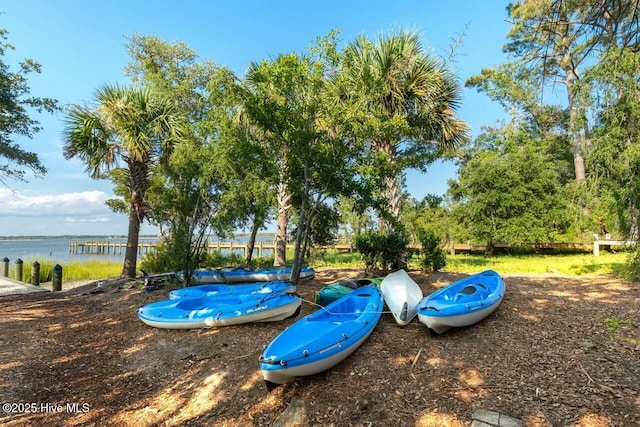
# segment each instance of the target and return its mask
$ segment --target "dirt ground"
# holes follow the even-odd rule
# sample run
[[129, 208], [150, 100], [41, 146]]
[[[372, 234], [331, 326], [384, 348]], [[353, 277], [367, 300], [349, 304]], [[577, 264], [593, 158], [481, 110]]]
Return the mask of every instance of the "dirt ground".
[[[166, 298], [168, 287], [152, 292], [142, 289], [142, 284], [110, 280], [100, 288], [93, 284], [62, 292], [0, 297], [0, 426], [270, 426], [292, 401], [302, 405], [305, 426], [470, 426], [473, 411], [480, 408], [522, 419], [527, 426], [640, 426], [640, 284], [623, 282], [613, 277], [582, 278], [504, 276], [508, 291], [498, 310], [477, 325], [432, 337], [418, 319], [401, 328], [385, 313], [369, 338], [356, 352], [333, 369], [317, 375], [299, 378], [268, 393], [257, 362], [263, 347], [296, 319], [264, 324], [248, 324], [208, 330], [158, 330], [145, 325], [135, 315], [139, 306]], [[317, 309], [310, 302], [321, 287], [341, 279], [365, 276], [361, 270], [320, 270], [313, 281], [299, 283], [298, 292], [304, 300], [301, 317]], [[439, 272], [428, 276], [410, 272], [426, 295], [464, 275]]]

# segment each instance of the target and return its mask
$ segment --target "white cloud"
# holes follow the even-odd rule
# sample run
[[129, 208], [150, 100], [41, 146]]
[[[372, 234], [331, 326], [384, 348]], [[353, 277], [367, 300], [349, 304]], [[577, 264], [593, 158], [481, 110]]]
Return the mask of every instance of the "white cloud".
[[[5, 188], [0, 188], [0, 236], [79, 235], [126, 235], [128, 230], [128, 215], [120, 213], [113, 213], [105, 203], [106, 199], [116, 197], [99, 190], [72, 192], [57, 194], [38, 194], [32, 193], [28, 190], [24, 192], [15, 192]], [[141, 234], [157, 234], [157, 229], [145, 222], [141, 226]]]
[[95, 218], [97, 215], [103, 217], [111, 211], [105, 204], [105, 201], [111, 197], [103, 192], [98, 190], [73, 193], [39, 195], [31, 196], [5, 189], [0, 189], [0, 217], [13, 216], [27, 216], [32, 217], [36, 216], [57, 217], [62, 216], [74, 219], [77, 221], [81, 218]]
[[65, 223], [76, 224], [93, 224], [108, 223], [113, 222], [113, 218], [108, 217], [104, 216], [103, 217], [89, 218], [80, 218], [66, 217], [64, 220]]

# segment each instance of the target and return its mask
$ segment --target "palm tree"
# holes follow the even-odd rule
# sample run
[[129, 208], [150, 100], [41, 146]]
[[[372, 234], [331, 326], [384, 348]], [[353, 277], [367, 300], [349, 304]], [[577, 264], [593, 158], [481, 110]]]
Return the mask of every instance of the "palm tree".
[[63, 152], [66, 159], [79, 158], [86, 166], [86, 170], [92, 178], [104, 178], [108, 172], [115, 168], [120, 168], [124, 175], [124, 184], [129, 194], [129, 221], [127, 243], [122, 276], [133, 278], [136, 274], [137, 250], [141, 222], [152, 215], [146, 200], [146, 193], [150, 183], [150, 175], [153, 165], [168, 154], [174, 144], [183, 138], [183, 121], [170, 100], [156, 96], [151, 90], [107, 85], [98, 91], [95, 98], [95, 109], [73, 106], [67, 113]]
[[443, 62], [425, 53], [422, 48], [417, 33], [402, 31], [387, 36], [381, 35], [375, 44], [362, 36], [347, 46], [338, 86], [341, 99], [349, 101], [352, 121], [358, 125], [371, 151], [386, 158], [389, 167], [383, 191], [383, 195], [389, 205], [388, 212], [394, 222], [400, 221], [401, 193], [401, 180], [404, 168], [416, 168], [424, 171], [428, 165], [442, 155], [443, 150], [455, 147], [468, 139], [468, 126], [455, 116], [461, 97], [461, 90], [454, 75], [446, 69]]

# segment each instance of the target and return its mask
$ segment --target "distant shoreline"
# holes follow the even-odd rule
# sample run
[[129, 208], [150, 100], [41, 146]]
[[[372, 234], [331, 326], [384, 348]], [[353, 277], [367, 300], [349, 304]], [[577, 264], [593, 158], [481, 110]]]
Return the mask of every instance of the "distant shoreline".
[[[115, 239], [126, 239], [128, 235], [33, 235], [29, 236], [0, 236], [0, 241], [11, 241], [40, 240], [67, 239], [69, 240], [84, 239], [104, 240]], [[158, 239], [158, 235], [140, 235], [139, 239]], [[275, 233], [258, 233], [256, 237], [270, 237], [275, 236]], [[250, 236], [250, 233], [233, 233], [234, 238]], [[211, 237], [217, 237], [216, 235]]]

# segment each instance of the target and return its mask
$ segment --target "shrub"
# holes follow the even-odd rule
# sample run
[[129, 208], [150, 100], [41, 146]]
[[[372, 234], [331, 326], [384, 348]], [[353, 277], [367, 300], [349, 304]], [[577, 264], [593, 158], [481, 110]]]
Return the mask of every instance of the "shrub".
[[640, 280], [640, 248], [636, 247], [630, 252], [627, 258], [625, 266], [623, 272], [623, 277], [630, 281], [636, 281]]
[[420, 263], [422, 271], [426, 273], [431, 273], [439, 270], [446, 266], [446, 254], [440, 246], [441, 240], [432, 230], [421, 230], [418, 235], [418, 238], [421, 246], [420, 255]]
[[[180, 271], [184, 269], [185, 255], [189, 252], [178, 242], [169, 240], [157, 243], [156, 250], [146, 254], [140, 264], [140, 269], [144, 270], [149, 273], [160, 273]], [[202, 253], [199, 257], [189, 260], [191, 267], [199, 265], [204, 257]]]
[[388, 234], [369, 232], [355, 237], [354, 242], [354, 246], [361, 255], [365, 263], [365, 269], [368, 274], [377, 275], [383, 275], [392, 270], [405, 267], [408, 253], [407, 249], [408, 243], [407, 239], [398, 234]]

